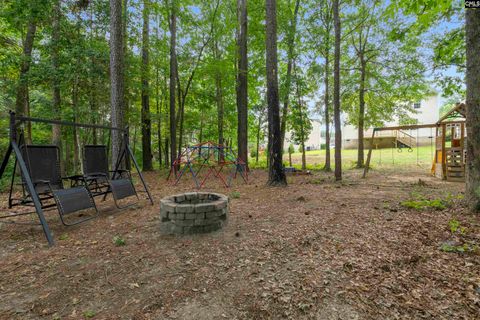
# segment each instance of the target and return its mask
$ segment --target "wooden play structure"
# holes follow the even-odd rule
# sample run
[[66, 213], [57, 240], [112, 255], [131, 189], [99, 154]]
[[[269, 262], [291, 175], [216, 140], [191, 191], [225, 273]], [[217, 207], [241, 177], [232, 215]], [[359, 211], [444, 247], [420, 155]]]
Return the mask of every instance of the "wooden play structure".
[[[437, 123], [431, 124], [410, 125], [390, 127], [374, 128], [370, 142], [371, 141], [381, 136], [381, 132], [389, 131], [396, 132], [403, 132], [409, 130], [415, 130], [427, 128], [436, 128], [435, 141], [435, 153], [432, 165], [431, 173], [437, 177], [449, 181], [465, 181], [466, 149], [466, 139], [467, 139], [465, 126], [466, 114], [465, 103], [458, 103], [455, 107], [444, 115]], [[412, 136], [408, 136], [408, 138], [396, 139], [397, 143], [394, 147], [399, 148], [403, 147], [410, 148], [415, 144]], [[365, 178], [368, 173], [371, 161], [374, 144], [370, 143], [368, 155], [363, 177]]]
[[465, 127], [466, 111], [464, 103], [460, 103], [446, 114], [437, 122], [435, 144], [435, 156], [432, 168], [432, 174], [448, 181], [465, 181], [466, 149], [466, 132]]

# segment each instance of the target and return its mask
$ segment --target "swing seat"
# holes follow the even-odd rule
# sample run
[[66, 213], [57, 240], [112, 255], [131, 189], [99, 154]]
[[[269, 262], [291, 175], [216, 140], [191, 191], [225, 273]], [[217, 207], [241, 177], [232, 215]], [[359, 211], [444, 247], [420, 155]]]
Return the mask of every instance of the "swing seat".
[[[104, 200], [108, 193], [112, 193], [115, 204], [117, 208], [122, 209], [133, 205], [137, 203], [139, 199], [138, 195], [132, 181], [132, 180], [129, 170], [119, 169], [111, 171], [108, 168], [107, 149], [105, 145], [86, 145], [84, 148], [84, 178], [86, 183], [93, 192], [94, 196], [104, 195]], [[123, 206], [118, 203], [121, 200], [132, 196], [136, 196], [137, 201], [131, 202]]]
[[[94, 218], [98, 215], [98, 211], [93, 200], [93, 198], [86, 186], [81, 186], [65, 189], [63, 185], [63, 180], [70, 180], [70, 177], [61, 178], [59, 161], [60, 157], [59, 147], [52, 145], [24, 145], [22, 148], [22, 155], [25, 160], [27, 169], [32, 180], [32, 182], [41, 202], [43, 208], [57, 207], [62, 223], [67, 226], [75, 225]], [[96, 212], [93, 216], [89, 216], [76, 220], [71, 223], [64, 219], [65, 215], [85, 210], [92, 209]], [[31, 199], [31, 195], [27, 194], [27, 197]], [[26, 200], [25, 203], [31, 202], [31, 200]], [[50, 200], [53, 199], [54, 203]]]

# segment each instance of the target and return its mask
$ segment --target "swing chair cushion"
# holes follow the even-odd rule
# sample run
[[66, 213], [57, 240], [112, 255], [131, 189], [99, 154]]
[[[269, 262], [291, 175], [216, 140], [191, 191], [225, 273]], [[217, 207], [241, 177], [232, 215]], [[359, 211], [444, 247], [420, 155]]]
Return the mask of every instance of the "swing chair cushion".
[[118, 179], [116, 180], [110, 180], [110, 184], [112, 191], [112, 193], [116, 200], [124, 199], [125, 198], [131, 196], [136, 195], [136, 192], [131, 180], [127, 179]]
[[97, 182], [107, 182], [103, 180], [111, 175], [113, 179], [125, 178], [129, 178], [129, 171], [122, 169], [113, 170], [109, 170], [107, 154], [107, 149], [105, 145], [86, 145], [84, 148], [84, 173], [86, 177], [100, 180]]
[[84, 174], [87, 176], [93, 176], [101, 174], [107, 175], [109, 171], [108, 166], [107, 151], [105, 145], [85, 145], [84, 148]]
[[92, 208], [96, 209], [93, 199], [88, 190], [85, 187], [81, 186], [67, 189], [56, 190], [52, 191], [52, 192], [57, 203], [59, 212], [63, 215], [83, 210]]
[[41, 194], [49, 191], [49, 188], [56, 189], [62, 189], [63, 187], [62, 179], [60, 171], [59, 156], [59, 150], [57, 146], [49, 145], [27, 145], [22, 147], [22, 151], [24, 160], [32, 180], [35, 186], [36, 191]]
[[[107, 148], [103, 145], [96, 146], [96, 145], [84, 146], [84, 159], [85, 177], [86, 181], [93, 181], [98, 184], [106, 184], [110, 186], [110, 190], [116, 200], [123, 199], [130, 196], [136, 195], [136, 191], [131, 180], [130, 172], [128, 170], [120, 169], [113, 171], [108, 170]], [[111, 180], [108, 178], [111, 173]]]

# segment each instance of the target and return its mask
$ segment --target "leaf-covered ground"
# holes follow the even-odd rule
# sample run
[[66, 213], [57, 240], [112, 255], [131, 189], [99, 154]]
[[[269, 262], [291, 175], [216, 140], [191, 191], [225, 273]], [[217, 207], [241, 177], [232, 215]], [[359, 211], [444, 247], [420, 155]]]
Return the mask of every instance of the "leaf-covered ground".
[[[146, 174], [156, 201], [153, 207], [145, 201], [135, 208], [119, 211], [108, 201], [100, 206], [100, 218], [75, 227], [62, 227], [54, 211], [48, 215], [57, 245], [49, 249], [39, 228], [0, 223], [0, 319], [9, 319], [312, 319], [480, 319], [480, 254], [476, 246], [480, 245], [480, 217], [467, 214], [461, 202], [462, 184], [446, 183], [423, 174], [420, 183], [417, 174], [374, 172], [365, 180], [359, 179], [359, 171], [348, 171], [344, 182], [336, 183], [325, 173], [291, 177], [287, 188], [265, 187], [266, 173], [255, 170], [248, 185], [239, 182], [229, 191], [212, 181], [207, 189], [232, 195], [229, 225], [220, 232], [194, 236], [164, 236], [159, 233], [159, 201], [162, 197], [191, 189], [192, 183], [186, 179], [178, 187], [172, 187], [157, 173]], [[401, 202], [418, 200], [427, 205], [422, 209], [408, 209]], [[448, 208], [429, 207], [426, 200], [439, 200]]]

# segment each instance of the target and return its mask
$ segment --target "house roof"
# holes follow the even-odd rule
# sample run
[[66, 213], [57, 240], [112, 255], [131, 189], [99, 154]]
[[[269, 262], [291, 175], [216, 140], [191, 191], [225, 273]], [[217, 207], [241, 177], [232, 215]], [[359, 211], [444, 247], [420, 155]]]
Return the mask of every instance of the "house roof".
[[449, 111], [442, 117], [440, 119], [437, 123], [439, 124], [446, 121], [446, 120], [450, 120], [460, 118], [466, 118], [466, 107], [464, 102], [460, 102], [462, 103], [457, 103], [456, 106]]

